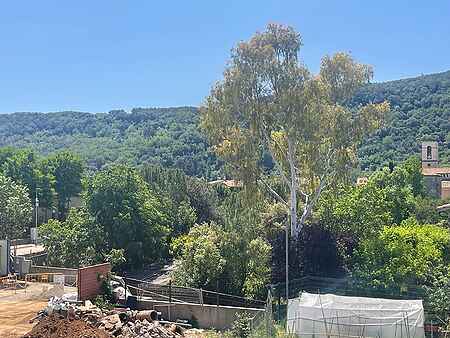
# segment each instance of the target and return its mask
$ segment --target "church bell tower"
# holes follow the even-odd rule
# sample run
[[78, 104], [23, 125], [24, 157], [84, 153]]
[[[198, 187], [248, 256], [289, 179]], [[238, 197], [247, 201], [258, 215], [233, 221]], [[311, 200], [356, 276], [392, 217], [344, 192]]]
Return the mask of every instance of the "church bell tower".
[[430, 141], [426, 142], [422, 142], [422, 167], [425, 168], [438, 167], [439, 165], [438, 143], [433, 141]]

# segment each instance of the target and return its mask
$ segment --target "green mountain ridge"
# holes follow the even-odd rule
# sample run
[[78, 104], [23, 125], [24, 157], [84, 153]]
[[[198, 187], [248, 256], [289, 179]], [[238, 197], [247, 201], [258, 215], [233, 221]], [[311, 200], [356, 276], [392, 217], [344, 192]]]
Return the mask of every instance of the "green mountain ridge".
[[369, 102], [381, 102], [385, 100], [389, 101], [391, 105], [391, 112], [385, 127], [366, 139], [359, 149], [359, 155], [361, 168], [373, 170], [390, 162], [399, 162], [412, 155], [420, 153], [421, 142], [427, 140], [438, 141], [440, 148], [440, 158], [442, 163], [450, 164], [450, 71], [446, 72], [387, 82], [368, 85], [357, 93], [351, 101], [352, 106]]
[[16, 113], [0, 115], [0, 146], [13, 146], [19, 148], [30, 148], [41, 154], [46, 155], [60, 150], [67, 149], [79, 154], [88, 162], [89, 166], [97, 169], [106, 164], [115, 163], [127, 163], [133, 165], [140, 165], [144, 163], [159, 164], [168, 167], [178, 167], [191, 176], [217, 177], [218, 164], [214, 155], [208, 151], [207, 143], [198, 128], [199, 118], [198, 109], [194, 107], [176, 107], [174, 108], [135, 108], [130, 113], [120, 110], [103, 113], [60, 112], [52, 113]]
[[[91, 167], [98, 168], [111, 163], [126, 163], [138, 166], [145, 163], [158, 164], [163, 166], [180, 168], [188, 175], [203, 177], [210, 179], [220, 175], [220, 164], [216, 158], [208, 149], [208, 144], [198, 127], [199, 121], [198, 107], [185, 107], [153, 108], [134, 108], [129, 113], [122, 110], [115, 110], [105, 113], [74, 112], [70, 111], [46, 113], [20, 113], [0, 114], [0, 146], [13, 146], [19, 148], [30, 148], [41, 154], [45, 155], [64, 149], [68, 149], [81, 155]], [[359, 156], [362, 169], [374, 170], [390, 162], [399, 162], [420, 151], [420, 142], [424, 140], [437, 140], [440, 145], [440, 157], [442, 163], [450, 163], [450, 71], [418, 77], [368, 85], [360, 90], [348, 104], [355, 106], [369, 102], [381, 102], [387, 99], [391, 104], [391, 112], [385, 127], [366, 139], [359, 148]]]

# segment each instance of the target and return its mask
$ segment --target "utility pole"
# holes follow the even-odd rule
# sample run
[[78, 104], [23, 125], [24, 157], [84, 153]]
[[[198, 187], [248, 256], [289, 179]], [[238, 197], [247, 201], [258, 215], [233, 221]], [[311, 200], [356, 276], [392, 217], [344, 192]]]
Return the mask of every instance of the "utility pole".
[[289, 297], [289, 234], [290, 230], [289, 227], [289, 223], [288, 221], [286, 227], [285, 246], [285, 259], [286, 267], [285, 265], [286, 275], [285, 283], [286, 285], [286, 301], [288, 301]]
[[35, 206], [35, 228], [33, 234], [29, 234], [32, 235], [32, 241], [35, 245], [36, 243], [38, 222], [38, 214], [39, 202], [37, 190], [36, 188]]
[[38, 222], [38, 213], [39, 201], [37, 193], [37, 189], [36, 191], [35, 206], [35, 225], [37, 230]]

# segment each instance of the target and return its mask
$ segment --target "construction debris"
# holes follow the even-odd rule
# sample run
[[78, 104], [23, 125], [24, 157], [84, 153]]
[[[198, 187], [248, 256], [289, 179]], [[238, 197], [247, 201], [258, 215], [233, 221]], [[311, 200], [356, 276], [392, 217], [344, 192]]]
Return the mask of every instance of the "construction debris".
[[43, 318], [30, 332], [26, 334], [23, 338], [111, 338], [112, 336], [108, 333], [92, 326], [81, 320], [70, 320], [58, 315], [52, 315]]
[[[124, 338], [138, 338], [136, 337], [149, 338], [159, 337], [168, 338], [175, 338], [184, 336], [184, 327], [189, 327], [189, 325], [160, 321], [161, 314], [153, 310], [139, 311], [130, 310], [126, 308], [118, 308], [110, 310], [105, 309], [101, 309], [90, 302], [86, 300], [82, 305], [78, 302], [68, 301], [55, 297], [49, 301], [47, 308], [39, 312], [35, 319], [40, 321], [24, 338], [39, 338], [43, 337], [56, 338], [68, 337], [69, 338], [107, 338], [111, 337]], [[81, 333], [84, 328], [86, 333]]]

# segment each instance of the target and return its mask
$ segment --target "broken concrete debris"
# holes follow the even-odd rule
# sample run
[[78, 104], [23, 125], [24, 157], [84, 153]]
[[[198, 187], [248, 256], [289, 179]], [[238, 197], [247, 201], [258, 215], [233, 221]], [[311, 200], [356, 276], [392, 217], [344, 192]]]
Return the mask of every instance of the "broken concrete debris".
[[[111, 310], [105, 309], [101, 309], [93, 304], [89, 300], [82, 303], [74, 301], [67, 301], [57, 297], [53, 297], [49, 302], [47, 307], [38, 313], [34, 320], [39, 320], [39, 322], [25, 337], [30, 338], [53, 337], [51, 334], [58, 331], [58, 326], [63, 326], [67, 332], [71, 332], [71, 328], [75, 332], [84, 325], [88, 325], [92, 332], [89, 337], [106, 337], [129, 338], [141, 337], [148, 338], [158, 337], [171, 338], [182, 337], [184, 334], [184, 328], [179, 324], [170, 322], [160, 321], [160, 313], [154, 310], [138, 311], [125, 308], [116, 308]], [[48, 330], [48, 336], [44, 335], [46, 330]], [[80, 335], [74, 335], [74, 337], [80, 338]]]

